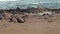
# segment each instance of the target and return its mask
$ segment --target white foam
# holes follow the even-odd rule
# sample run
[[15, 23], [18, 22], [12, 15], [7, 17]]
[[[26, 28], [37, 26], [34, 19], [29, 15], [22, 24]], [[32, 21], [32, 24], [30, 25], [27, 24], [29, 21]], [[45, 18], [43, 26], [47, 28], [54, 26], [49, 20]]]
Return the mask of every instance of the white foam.
[[1, 1], [18, 1], [16, 0], [0, 0]]

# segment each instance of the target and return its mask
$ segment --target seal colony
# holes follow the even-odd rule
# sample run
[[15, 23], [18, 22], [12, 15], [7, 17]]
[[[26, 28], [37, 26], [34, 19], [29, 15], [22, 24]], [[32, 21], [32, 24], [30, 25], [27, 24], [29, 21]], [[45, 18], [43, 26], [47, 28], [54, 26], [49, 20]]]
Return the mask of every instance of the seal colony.
[[58, 13], [59, 15], [60, 11], [60, 7], [59, 9], [51, 9], [47, 8], [43, 7], [45, 8], [39, 8], [41, 7], [33, 8], [35, 7], [25, 9], [21, 9], [18, 7], [15, 9], [3, 10], [4, 9], [0, 10], [0, 20], [3, 20], [4, 19], [10, 22], [19, 23], [23, 23], [27, 20], [25, 19], [29, 17], [28, 16], [32, 15], [35, 16], [33, 15], [38, 16], [36, 15], [41, 16], [47, 16], [45, 15], [50, 16], [57, 14]]

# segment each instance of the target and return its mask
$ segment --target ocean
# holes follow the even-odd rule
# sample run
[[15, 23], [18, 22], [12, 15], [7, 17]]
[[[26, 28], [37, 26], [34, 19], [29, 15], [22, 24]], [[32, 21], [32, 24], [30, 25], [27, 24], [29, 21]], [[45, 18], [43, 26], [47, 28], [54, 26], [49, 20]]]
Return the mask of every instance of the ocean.
[[11, 9], [9, 8], [14, 9], [16, 9], [18, 7], [22, 9], [24, 9], [30, 7], [40, 7], [53, 8], [60, 8], [60, 0], [17, 0], [15, 1], [0, 1], [0, 9]]

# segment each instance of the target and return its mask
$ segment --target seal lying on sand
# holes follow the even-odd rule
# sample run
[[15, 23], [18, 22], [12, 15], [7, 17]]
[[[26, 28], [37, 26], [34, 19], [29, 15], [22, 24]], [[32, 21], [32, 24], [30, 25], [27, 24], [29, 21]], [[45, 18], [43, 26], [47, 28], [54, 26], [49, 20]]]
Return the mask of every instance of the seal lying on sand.
[[9, 19], [9, 22], [20, 23], [24, 23], [25, 21], [23, 18], [19, 18], [12, 15]]
[[3, 15], [1, 13], [0, 16], [0, 20], [4, 19]]
[[24, 19], [20, 18], [16, 18], [18, 23], [24, 23], [26, 21]]

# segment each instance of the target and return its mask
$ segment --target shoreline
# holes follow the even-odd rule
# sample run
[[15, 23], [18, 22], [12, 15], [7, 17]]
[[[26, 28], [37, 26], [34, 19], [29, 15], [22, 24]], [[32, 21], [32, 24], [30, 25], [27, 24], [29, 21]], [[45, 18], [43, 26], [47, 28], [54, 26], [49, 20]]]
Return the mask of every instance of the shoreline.
[[0, 14], [5, 13], [3, 12], [14, 13], [22, 13], [20, 14], [29, 13], [35, 13], [46, 12], [46, 11], [51, 12], [57, 14], [59, 14], [60, 12], [60, 8], [58, 9], [53, 9], [42, 7], [43, 8], [37, 7], [38, 8], [30, 7], [32, 8], [28, 7], [27, 9], [21, 9], [18, 7], [15, 9], [10, 9], [6, 10], [8, 9], [4, 10], [5, 9], [0, 10]]

